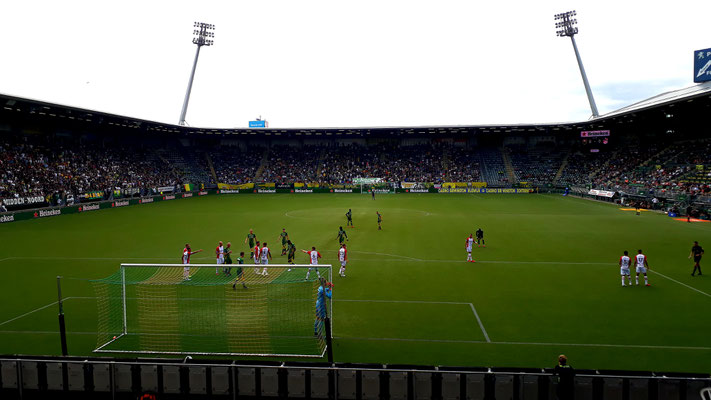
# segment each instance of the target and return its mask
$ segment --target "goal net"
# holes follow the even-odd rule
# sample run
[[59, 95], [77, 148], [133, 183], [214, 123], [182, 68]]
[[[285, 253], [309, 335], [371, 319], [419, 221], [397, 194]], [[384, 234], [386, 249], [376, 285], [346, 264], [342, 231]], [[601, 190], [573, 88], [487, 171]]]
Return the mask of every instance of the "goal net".
[[[271, 264], [267, 266], [267, 275], [263, 274], [264, 266], [255, 264], [191, 264], [188, 271], [183, 264], [122, 264], [118, 271], [107, 278], [92, 281], [97, 297], [97, 347], [93, 352], [120, 353], [275, 356], [322, 357], [326, 350], [324, 311], [330, 317], [332, 313], [332, 300], [318, 293], [322, 285], [319, 276], [330, 282], [332, 277], [331, 265], [319, 265], [317, 271], [307, 265]], [[319, 297], [324, 306], [317, 305]]]

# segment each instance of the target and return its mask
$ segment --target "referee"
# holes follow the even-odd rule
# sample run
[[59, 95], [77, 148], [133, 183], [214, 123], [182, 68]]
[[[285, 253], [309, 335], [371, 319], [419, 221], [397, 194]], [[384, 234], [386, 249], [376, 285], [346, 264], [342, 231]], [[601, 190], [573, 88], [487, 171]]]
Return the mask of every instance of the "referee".
[[695, 276], [695, 274], [698, 268], [698, 275], [702, 275], [700, 264], [701, 259], [704, 252], [703, 248], [698, 244], [698, 241], [694, 241], [694, 245], [691, 249], [691, 252], [688, 258], [693, 258], [695, 263], [691, 276]]

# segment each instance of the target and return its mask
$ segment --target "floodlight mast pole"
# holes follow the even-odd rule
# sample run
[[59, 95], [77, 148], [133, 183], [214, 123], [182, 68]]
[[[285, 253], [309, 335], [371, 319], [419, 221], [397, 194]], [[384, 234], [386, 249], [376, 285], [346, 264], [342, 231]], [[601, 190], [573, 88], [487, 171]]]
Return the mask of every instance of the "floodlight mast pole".
[[562, 37], [570, 37], [574, 50], [581, 74], [593, 117], [598, 117], [599, 115], [597, 107], [592, 93], [578, 48], [575, 40], [574, 35], [578, 33], [578, 28], [574, 26], [577, 22], [577, 20], [572, 18], [576, 15], [576, 11], [575, 10], [563, 13], [556, 14], [554, 18], [557, 22], [554, 24], [558, 29], [556, 32], [557, 36]]
[[214, 38], [214, 25], [205, 23], [195, 22], [194, 25], [194, 34], [195, 36], [192, 41], [197, 47], [192, 69], [180, 117], [179, 125], [186, 125], [185, 119], [195, 73], [201, 46], [210, 46], [215, 42], [210, 38]]

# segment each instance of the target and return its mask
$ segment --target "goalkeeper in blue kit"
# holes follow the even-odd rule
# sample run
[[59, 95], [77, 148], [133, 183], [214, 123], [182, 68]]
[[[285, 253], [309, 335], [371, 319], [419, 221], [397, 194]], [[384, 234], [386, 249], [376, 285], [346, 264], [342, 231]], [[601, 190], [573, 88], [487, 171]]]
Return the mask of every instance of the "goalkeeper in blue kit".
[[316, 307], [316, 316], [314, 326], [314, 335], [317, 336], [322, 329], [324, 322], [327, 317], [327, 303], [326, 298], [332, 298], [332, 290], [333, 284], [327, 281], [323, 277], [319, 279], [320, 284], [318, 288], [317, 294]]

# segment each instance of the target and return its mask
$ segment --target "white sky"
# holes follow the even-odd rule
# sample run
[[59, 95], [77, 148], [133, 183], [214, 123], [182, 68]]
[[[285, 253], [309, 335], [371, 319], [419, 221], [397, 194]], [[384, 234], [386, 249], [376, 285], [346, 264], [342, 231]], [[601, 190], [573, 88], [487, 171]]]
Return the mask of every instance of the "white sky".
[[186, 120], [192, 126], [229, 128], [243, 127], [260, 114], [275, 128], [312, 127], [451, 125], [571, 121], [586, 120], [591, 114], [569, 38], [556, 38], [553, 14], [576, 9], [580, 33], [575, 37], [601, 114], [659, 93], [692, 85], [693, 50], [711, 47], [711, 1], [569, 1], [381, 0], [337, 1], [289, 0], [211, 1], [4, 1], [1, 6], [0, 89], [2, 93], [174, 124], [178, 121], [195, 51], [192, 41], [194, 20], [215, 24], [215, 46], [202, 48]]

